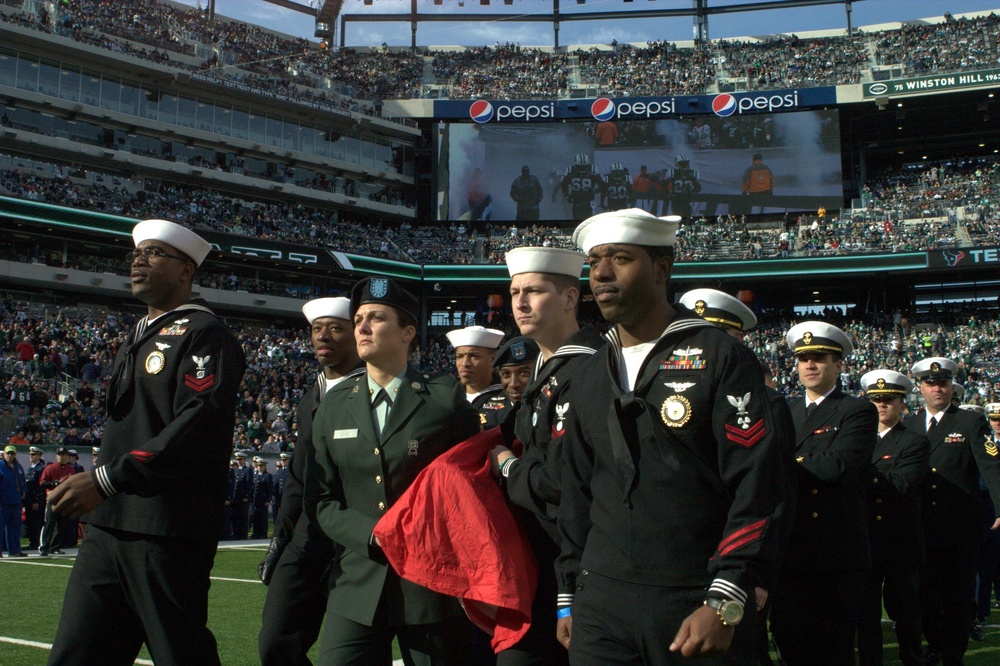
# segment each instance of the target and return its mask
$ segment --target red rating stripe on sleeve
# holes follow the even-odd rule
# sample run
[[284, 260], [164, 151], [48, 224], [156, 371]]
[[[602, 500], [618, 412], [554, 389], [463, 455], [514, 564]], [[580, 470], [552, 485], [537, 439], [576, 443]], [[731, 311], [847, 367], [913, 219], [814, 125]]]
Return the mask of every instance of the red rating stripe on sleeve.
[[195, 391], [200, 392], [206, 390], [214, 385], [215, 377], [214, 373], [203, 378], [198, 379], [190, 375], [185, 375], [185, 385]]
[[746, 430], [729, 424], [725, 424], [726, 437], [731, 441], [745, 448], [751, 448], [762, 439], [766, 434], [766, 428], [763, 419], [760, 419]]

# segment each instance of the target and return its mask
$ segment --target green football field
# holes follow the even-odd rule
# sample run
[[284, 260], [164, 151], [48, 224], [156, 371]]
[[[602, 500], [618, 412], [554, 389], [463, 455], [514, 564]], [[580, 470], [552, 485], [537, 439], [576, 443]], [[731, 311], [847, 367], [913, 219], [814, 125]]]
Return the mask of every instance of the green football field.
[[[34, 666], [45, 663], [58, 620], [65, 587], [73, 561], [72, 556], [51, 556], [46, 558], [32, 557], [21, 559], [0, 558], [0, 666]], [[221, 661], [226, 665], [249, 665], [257, 663], [257, 638], [266, 588], [256, 580], [256, 567], [265, 549], [263, 544], [242, 544], [237, 546], [223, 545], [217, 554], [210, 595], [209, 624], [217, 639]], [[1000, 611], [994, 611], [985, 642], [970, 642], [965, 661], [967, 666], [994, 666], [1000, 662]], [[884, 623], [887, 665], [900, 664], [895, 657], [895, 637], [889, 624]], [[144, 648], [138, 663], [152, 663]], [[315, 645], [310, 654], [314, 659], [317, 649]]]

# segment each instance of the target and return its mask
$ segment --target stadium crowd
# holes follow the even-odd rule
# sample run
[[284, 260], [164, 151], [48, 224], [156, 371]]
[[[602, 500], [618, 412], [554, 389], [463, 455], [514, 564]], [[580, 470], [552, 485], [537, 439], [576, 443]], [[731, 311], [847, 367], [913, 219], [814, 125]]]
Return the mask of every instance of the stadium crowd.
[[427, 80], [424, 75], [426, 59], [435, 84], [449, 86], [451, 98], [551, 98], [554, 92], [565, 93], [570, 85], [598, 87], [601, 95], [709, 94], [718, 81], [744, 77], [749, 89], [800, 87], [858, 83], [864, 70], [874, 66], [900, 65], [907, 76], [997, 66], [993, 45], [1000, 35], [1000, 20], [996, 15], [960, 20], [948, 15], [939, 23], [909, 22], [896, 29], [819, 38], [784, 35], [761, 41], [718, 40], [691, 49], [656, 40], [643, 47], [613, 44], [613, 49], [570, 49], [560, 54], [507, 42], [460, 52], [379, 48], [362, 52], [325, 50], [306, 40], [281, 35], [253, 25], [221, 18], [211, 22], [203, 10], [174, 7], [150, 0], [124, 6], [99, 0], [59, 3], [53, 15], [42, 6], [40, 13], [0, 13], [0, 20], [51, 33], [169, 66], [201, 69], [213, 77], [239, 82], [266, 92], [342, 110], [379, 115], [381, 107], [375, 100], [419, 97]]

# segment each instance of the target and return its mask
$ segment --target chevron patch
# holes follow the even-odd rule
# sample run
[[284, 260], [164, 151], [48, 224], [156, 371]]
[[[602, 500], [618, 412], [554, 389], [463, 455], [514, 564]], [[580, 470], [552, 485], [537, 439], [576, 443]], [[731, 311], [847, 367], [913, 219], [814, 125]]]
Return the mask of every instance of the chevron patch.
[[759, 419], [758, 421], [745, 430], [741, 427], [725, 424], [725, 430], [727, 439], [747, 449], [751, 448], [762, 439], [766, 434], [766, 428], [763, 419]]
[[193, 390], [197, 392], [201, 392], [213, 386], [215, 382], [215, 377], [214, 373], [203, 378], [197, 378], [191, 375], [185, 374], [185, 385]]
[[128, 453], [140, 461], [138, 462], [146, 463], [155, 455], [153, 452], [138, 450], [134, 450]]
[[997, 457], [1000, 452], [996, 444], [989, 439], [985, 439], [985, 449], [986, 453], [992, 457]]

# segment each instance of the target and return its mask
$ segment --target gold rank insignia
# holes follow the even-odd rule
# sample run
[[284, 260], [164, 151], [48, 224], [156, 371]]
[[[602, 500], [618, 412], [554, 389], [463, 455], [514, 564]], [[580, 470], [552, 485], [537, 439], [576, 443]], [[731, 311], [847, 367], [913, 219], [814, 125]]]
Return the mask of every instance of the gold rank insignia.
[[796, 458], [796, 462], [799, 463], [805, 462], [804, 461], [804, 456], [800, 456]]
[[147, 357], [145, 361], [145, 368], [148, 373], [153, 374], [158, 374], [163, 370], [166, 360], [164, 354], [159, 351], [152, 351]]
[[688, 422], [691, 416], [691, 404], [686, 398], [676, 395], [672, 395], [665, 400], [661, 408], [661, 417], [665, 425], [669, 427], [682, 427]]
[[813, 334], [810, 332], [805, 332], [802, 338], [803, 342], [807, 345], [811, 345], [813, 338]]
[[941, 366], [939, 362], [933, 362], [930, 368], [932, 372], [938, 372], [941, 370]]
[[876, 383], [876, 387], [879, 389], [883, 389], [885, 385], [885, 379], [883, 378], [879, 378]]
[[997, 457], [1000, 452], [996, 444], [990, 439], [986, 437], [985, 444], [985, 449], [986, 453], [992, 457]]
[[694, 310], [699, 316], [703, 315], [706, 309], [706, 304], [704, 300], [698, 300], [695, 304]]

